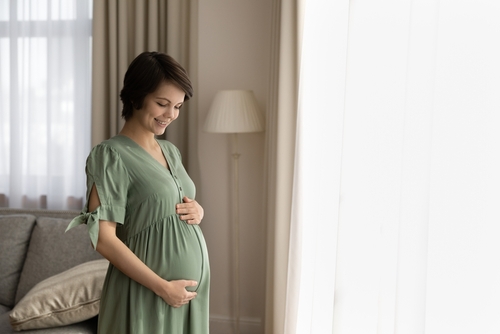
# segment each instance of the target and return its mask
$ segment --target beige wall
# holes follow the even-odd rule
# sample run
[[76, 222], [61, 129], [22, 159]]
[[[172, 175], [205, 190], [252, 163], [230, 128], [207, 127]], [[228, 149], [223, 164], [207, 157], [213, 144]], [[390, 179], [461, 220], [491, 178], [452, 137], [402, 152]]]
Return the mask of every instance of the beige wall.
[[[234, 314], [232, 300], [230, 295], [232, 282], [231, 245], [231, 146], [230, 135], [205, 133], [201, 129], [212, 100], [218, 90], [227, 89], [250, 89], [254, 91], [264, 114], [268, 97], [270, 57], [271, 0], [199, 0], [198, 17], [198, 64], [197, 87], [199, 122], [199, 157], [201, 169], [201, 177], [198, 186], [198, 195], [205, 209], [205, 218], [202, 225], [209, 249], [212, 276], [211, 299], [212, 330], [218, 333], [216, 327], [228, 322]], [[264, 133], [239, 135], [240, 167], [240, 177], [241, 273], [240, 288], [242, 327], [242, 333], [263, 333], [263, 329], [265, 301], [265, 256], [266, 232], [263, 196], [264, 148]]]

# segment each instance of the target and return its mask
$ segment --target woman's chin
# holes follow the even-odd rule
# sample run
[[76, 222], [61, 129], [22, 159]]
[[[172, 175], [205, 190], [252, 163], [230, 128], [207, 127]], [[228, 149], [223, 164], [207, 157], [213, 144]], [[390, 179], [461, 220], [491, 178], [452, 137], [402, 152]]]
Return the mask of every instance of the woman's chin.
[[156, 136], [160, 136], [164, 134], [166, 129], [166, 126], [165, 128], [155, 129], [154, 133], [155, 133]]

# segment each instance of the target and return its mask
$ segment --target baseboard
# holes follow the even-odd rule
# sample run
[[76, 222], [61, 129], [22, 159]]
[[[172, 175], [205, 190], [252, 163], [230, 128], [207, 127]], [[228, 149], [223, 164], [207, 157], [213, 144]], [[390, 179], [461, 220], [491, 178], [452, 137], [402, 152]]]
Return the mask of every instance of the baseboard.
[[[228, 316], [214, 315], [210, 315], [210, 334], [235, 334], [235, 328], [236, 320]], [[262, 320], [258, 318], [242, 317], [240, 320], [240, 334], [262, 334], [263, 332], [261, 321]]]

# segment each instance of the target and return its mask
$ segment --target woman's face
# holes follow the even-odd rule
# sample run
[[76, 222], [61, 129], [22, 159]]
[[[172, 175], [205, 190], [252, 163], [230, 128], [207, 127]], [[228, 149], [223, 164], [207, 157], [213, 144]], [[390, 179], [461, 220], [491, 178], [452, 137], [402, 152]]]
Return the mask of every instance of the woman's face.
[[167, 82], [162, 82], [155, 91], [147, 95], [144, 99], [142, 108], [138, 110], [134, 110], [134, 116], [138, 122], [146, 131], [154, 133], [156, 135], [162, 135], [165, 131], [166, 127], [178, 117], [180, 109], [184, 102], [185, 94], [179, 87], [174, 84]]

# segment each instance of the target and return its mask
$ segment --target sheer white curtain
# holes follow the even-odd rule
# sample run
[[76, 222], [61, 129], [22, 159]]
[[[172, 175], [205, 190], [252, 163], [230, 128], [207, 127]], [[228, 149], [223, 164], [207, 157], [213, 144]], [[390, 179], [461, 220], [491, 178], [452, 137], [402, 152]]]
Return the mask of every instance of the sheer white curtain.
[[336, 1], [306, 0], [304, 13], [293, 209], [291, 231], [287, 302], [286, 333], [342, 334], [371, 333], [500, 333], [500, 327], [500, 189], [500, 19], [500, 3], [495, 0], [450, 0]]
[[80, 209], [85, 191], [84, 165], [86, 156], [90, 148], [90, 100], [92, 0], [0, 0], [0, 191], [0, 206], [19, 208]]

